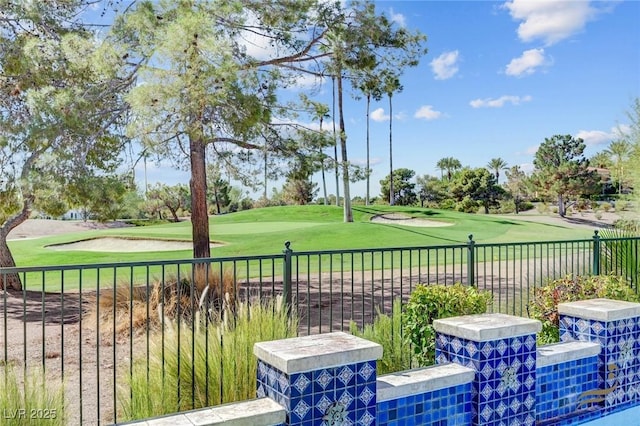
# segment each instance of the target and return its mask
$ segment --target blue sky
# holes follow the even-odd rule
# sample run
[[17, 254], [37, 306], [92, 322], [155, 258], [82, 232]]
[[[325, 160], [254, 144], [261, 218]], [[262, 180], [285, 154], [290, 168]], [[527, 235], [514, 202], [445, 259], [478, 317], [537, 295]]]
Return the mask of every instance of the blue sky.
[[[377, 8], [407, 28], [418, 29], [427, 35], [428, 54], [422, 58], [418, 67], [407, 70], [401, 78], [404, 90], [393, 97], [393, 168], [406, 167], [420, 174], [440, 175], [435, 162], [444, 157], [455, 157], [465, 166], [484, 167], [492, 157], [502, 157], [510, 166], [519, 165], [525, 170], [531, 170], [535, 149], [545, 138], [558, 134], [569, 134], [585, 139], [587, 157], [606, 148], [610, 141], [617, 138], [616, 129], [627, 124], [626, 114], [635, 98], [640, 96], [640, 2], [636, 1], [511, 1], [376, 1]], [[380, 195], [379, 181], [389, 173], [388, 103], [387, 98], [372, 104], [371, 127], [372, 196]], [[353, 100], [353, 92], [349, 89], [345, 107], [349, 160], [365, 165], [365, 100]], [[188, 175], [148, 165], [148, 181], [188, 182]], [[331, 81], [321, 83], [312, 93], [313, 98], [331, 104]], [[365, 196], [365, 182], [358, 182], [351, 186], [351, 196]], [[329, 193], [335, 193], [335, 179], [328, 175]], [[282, 182], [273, 182], [271, 186], [280, 186]]]

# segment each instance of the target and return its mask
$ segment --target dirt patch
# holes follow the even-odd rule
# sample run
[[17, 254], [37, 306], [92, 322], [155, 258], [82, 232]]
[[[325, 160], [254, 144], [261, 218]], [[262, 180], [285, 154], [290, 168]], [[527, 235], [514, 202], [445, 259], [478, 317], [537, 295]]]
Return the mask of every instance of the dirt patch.
[[[76, 241], [77, 242], [51, 245], [45, 247], [49, 249], [63, 251], [86, 251], [109, 252], [144, 252], [167, 251], [190, 250], [194, 247], [192, 241], [177, 241], [149, 239], [133, 239], [110, 237], [102, 237]], [[219, 247], [222, 244], [211, 244], [211, 248]]]

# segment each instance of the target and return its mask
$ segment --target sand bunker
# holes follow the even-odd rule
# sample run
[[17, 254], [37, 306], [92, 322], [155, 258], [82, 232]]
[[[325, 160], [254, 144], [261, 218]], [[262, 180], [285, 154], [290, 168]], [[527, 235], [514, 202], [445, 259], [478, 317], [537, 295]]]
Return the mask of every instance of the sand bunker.
[[[87, 251], [110, 252], [138, 252], [161, 251], [191, 250], [194, 244], [190, 241], [177, 241], [146, 239], [132, 239], [108, 237], [96, 238], [78, 241], [70, 243], [50, 245], [45, 247], [53, 250], [66, 251]], [[221, 246], [221, 244], [211, 244], [211, 248]]]
[[377, 215], [371, 218], [371, 221], [375, 223], [391, 224], [418, 227], [444, 227], [454, 225], [452, 223], [416, 218], [399, 213], [392, 213], [388, 214]]

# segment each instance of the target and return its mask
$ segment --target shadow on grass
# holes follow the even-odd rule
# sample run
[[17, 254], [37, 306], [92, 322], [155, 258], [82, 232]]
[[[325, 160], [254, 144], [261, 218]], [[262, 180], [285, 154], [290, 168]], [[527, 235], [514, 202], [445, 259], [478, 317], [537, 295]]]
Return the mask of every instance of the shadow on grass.
[[375, 225], [380, 226], [388, 227], [392, 228], [409, 233], [413, 233], [419, 235], [432, 238], [438, 240], [446, 241], [451, 242], [457, 244], [463, 244], [465, 243], [458, 240], [453, 239], [445, 238], [424, 232], [420, 232], [420, 230], [415, 228], [411, 229], [405, 226], [399, 226], [394, 224], [382, 223], [378, 223]]
[[367, 214], [376, 215], [398, 213], [410, 215], [431, 216], [439, 216], [443, 214], [429, 209], [406, 209], [395, 211], [394, 210], [382, 209], [371, 206], [353, 206], [352, 210]]

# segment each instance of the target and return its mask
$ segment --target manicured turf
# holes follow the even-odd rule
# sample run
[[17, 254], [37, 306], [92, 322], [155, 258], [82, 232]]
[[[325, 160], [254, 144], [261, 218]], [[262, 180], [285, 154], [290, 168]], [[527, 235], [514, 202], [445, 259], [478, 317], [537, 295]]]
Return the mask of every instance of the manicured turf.
[[[544, 224], [519, 221], [516, 216], [507, 220], [486, 215], [478, 215], [439, 210], [382, 206], [369, 207], [359, 206], [353, 207], [354, 223], [343, 223], [343, 209], [333, 206], [286, 206], [250, 210], [231, 214], [211, 217], [211, 240], [225, 245], [212, 250], [212, 257], [238, 256], [281, 253], [285, 241], [291, 241], [291, 248], [297, 251], [364, 248], [401, 247], [460, 244], [466, 243], [471, 233], [477, 243], [589, 239], [594, 233], [587, 229], [576, 229], [568, 226]], [[45, 246], [101, 236], [191, 240], [191, 226], [189, 222], [172, 224], [90, 231], [45, 238], [9, 242], [18, 266], [106, 263], [128, 261], [143, 261], [191, 258], [191, 250], [129, 253], [110, 253], [83, 251], [53, 251]], [[414, 217], [452, 223], [452, 227], [412, 227], [395, 224], [371, 223], [373, 215], [400, 211]]]

